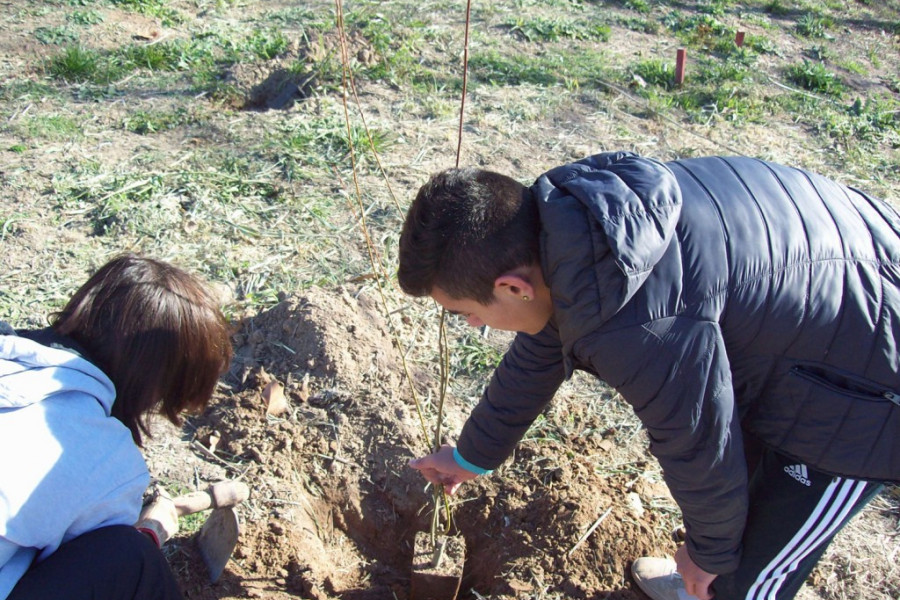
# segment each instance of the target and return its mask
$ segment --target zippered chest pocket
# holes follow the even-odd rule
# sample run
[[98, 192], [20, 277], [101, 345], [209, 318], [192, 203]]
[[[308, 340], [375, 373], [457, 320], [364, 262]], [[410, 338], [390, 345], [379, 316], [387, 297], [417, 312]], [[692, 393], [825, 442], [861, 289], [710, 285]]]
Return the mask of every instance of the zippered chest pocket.
[[842, 372], [832, 370], [816, 365], [796, 365], [789, 370], [791, 374], [838, 393], [869, 401], [888, 401], [900, 407], [900, 393], [887, 387], [862, 377]]

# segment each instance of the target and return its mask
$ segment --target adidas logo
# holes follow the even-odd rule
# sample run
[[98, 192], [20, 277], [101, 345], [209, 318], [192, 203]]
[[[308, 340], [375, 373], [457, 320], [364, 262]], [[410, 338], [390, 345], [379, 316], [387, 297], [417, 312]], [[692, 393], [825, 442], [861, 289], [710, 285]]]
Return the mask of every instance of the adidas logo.
[[784, 467], [784, 471], [793, 478], [799, 482], [807, 486], [811, 485], [808, 475], [806, 464], [796, 464], [798, 465], [786, 466]]

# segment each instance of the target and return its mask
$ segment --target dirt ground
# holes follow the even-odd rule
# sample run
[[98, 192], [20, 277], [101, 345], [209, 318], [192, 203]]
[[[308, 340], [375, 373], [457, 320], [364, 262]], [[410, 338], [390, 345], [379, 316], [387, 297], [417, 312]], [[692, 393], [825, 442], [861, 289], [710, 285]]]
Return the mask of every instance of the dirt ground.
[[[331, 599], [409, 598], [414, 534], [429, 530], [433, 503], [421, 477], [405, 464], [427, 449], [400, 359], [381, 314], [370, 295], [346, 289], [316, 290], [287, 298], [272, 310], [247, 320], [235, 338], [237, 352], [234, 365], [209, 411], [189, 421], [187, 441], [177, 429], [163, 427], [147, 450], [152, 472], [161, 479], [183, 481], [231, 478], [248, 482], [253, 494], [240, 510], [244, 527], [233, 559], [218, 582], [210, 585], [190, 534], [172, 541], [168, 553], [189, 598], [203, 600], [250, 597]], [[616, 433], [581, 423], [596, 433], [556, 443], [524, 443], [517, 452], [518, 473], [490, 475], [465, 485], [454, 499], [453, 532], [465, 541], [466, 561], [460, 597], [512, 598], [523, 592], [537, 597], [549, 587], [569, 598], [642, 598], [628, 586], [627, 565], [636, 556], [675, 550], [671, 519], [649, 508], [672, 501], [656, 476], [632, 468], [600, 478], [594, 473], [596, 456], [612, 458], [618, 450], [609, 438]], [[290, 407], [278, 416], [268, 415], [263, 391], [274, 382], [282, 382]], [[436, 382], [427, 372], [414, 373], [421, 396]], [[457, 424], [462, 417], [451, 401], [446, 420]], [[581, 544], [578, 540], [602, 517], [602, 521]]]

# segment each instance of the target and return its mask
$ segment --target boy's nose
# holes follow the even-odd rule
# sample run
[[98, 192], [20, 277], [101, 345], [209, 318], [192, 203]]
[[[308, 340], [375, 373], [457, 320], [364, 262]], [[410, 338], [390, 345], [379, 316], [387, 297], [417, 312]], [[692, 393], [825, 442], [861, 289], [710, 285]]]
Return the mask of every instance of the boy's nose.
[[484, 324], [478, 317], [474, 316], [469, 316], [467, 319], [467, 324], [472, 327], [476, 327], [475, 328], [483, 326]]

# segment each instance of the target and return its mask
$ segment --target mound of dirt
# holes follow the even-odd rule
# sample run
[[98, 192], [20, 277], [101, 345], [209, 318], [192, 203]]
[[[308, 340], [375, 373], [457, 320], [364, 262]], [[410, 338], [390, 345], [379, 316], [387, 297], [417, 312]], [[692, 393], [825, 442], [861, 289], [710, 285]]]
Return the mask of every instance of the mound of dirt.
[[239, 63], [232, 66], [223, 74], [223, 83], [238, 94], [224, 99], [234, 108], [256, 110], [286, 110], [291, 108], [297, 100], [306, 98], [317, 84], [317, 78], [324, 62], [331, 61], [338, 65], [342, 51], [348, 52], [348, 60], [368, 68], [377, 63], [378, 57], [371, 45], [356, 31], [345, 37], [343, 51], [340, 37], [332, 31], [318, 36], [309, 42], [291, 41], [281, 55], [265, 60], [248, 63]]
[[[327, 599], [408, 598], [415, 534], [430, 528], [431, 494], [422, 478], [405, 463], [424, 452], [423, 434], [388, 327], [371, 298], [341, 290], [310, 289], [245, 322], [236, 337], [236, 357], [227, 381], [233, 388], [219, 395], [206, 413], [192, 420], [194, 458], [217, 463], [233, 478], [241, 478], [251, 486], [251, 497], [241, 508], [243, 528], [237, 551], [219, 582], [210, 584], [188, 531], [169, 543], [169, 557], [189, 599], [261, 597]], [[599, 477], [595, 472], [596, 458], [612, 452], [611, 443], [599, 435], [557, 443], [521, 444], [509, 473], [484, 476], [464, 486], [455, 498], [453, 535], [464, 538], [467, 558], [459, 598], [482, 596], [510, 598], [553, 590], [571, 598], [639, 598], [626, 581], [627, 564], [639, 555], [674, 549], [669, 530], [657, 511], [643, 510], [668, 492], [632, 471]], [[267, 415], [264, 390], [274, 381], [282, 382], [290, 408], [279, 416]], [[416, 374], [418, 386], [435, 385], [425, 374]]]

